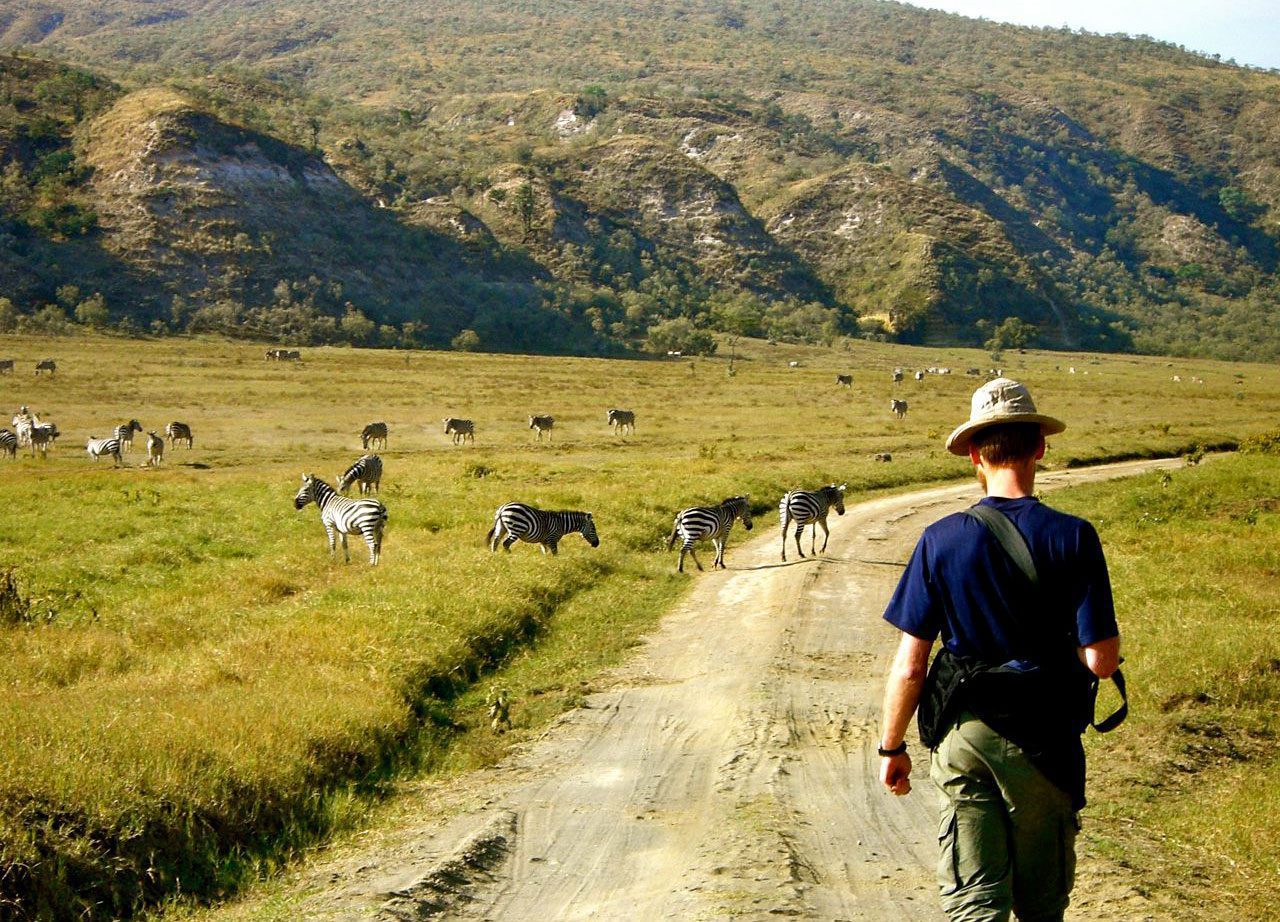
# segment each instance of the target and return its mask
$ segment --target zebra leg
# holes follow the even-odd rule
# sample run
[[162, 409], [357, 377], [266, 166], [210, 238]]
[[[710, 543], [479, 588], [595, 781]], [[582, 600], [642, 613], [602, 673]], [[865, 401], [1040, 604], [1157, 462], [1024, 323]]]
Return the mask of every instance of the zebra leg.
[[[816, 556], [816, 534], [818, 526], [818, 520], [815, 520], [812, 525], [811, 540], [811, 555]], [[825, 549], [825, 542], [824, 544], [824, 551]]]
[[333, 527], [326, 522], [324, 526], [328, 537], [328, 544], [331, 557], [334, 555], [335, 551], [336, 535]]
[[804, 526], [803, 524], [797, 523], [794, 539], [796, 544], [797, 552], [802, 559], [806, 557], [803, 553], [801, 542]]
[[380, 550], [381, 536], [377, 529], [370, 529], [364, 536], [370, 555], [370, 564], [376, 566], [380, 556]]
[[790, 523], [790, 515], [788, 514], [784, 516], [782, 524], [782, 547], [781, 560], [786, 563], [786, 548], [788, 527]]
[[345, 563], [350, 563], [350, 558], [348, 544], [348, 535], [344, 532], [340, 534], [342, 548], [344, 552]]
[[[829, 529], [825, 520], [819, 520], [824, 532], [824, 542], [822, 550], [822, 553], [825, 553], [829, 539]], [[815, 528], [815, 539], [816, 537], [816, 526]]]
[[681, 553], [681, 567], [680, 572], [683, 572], [682, 566], [684, 557], [686, 551], [693, 560], [699, 571], [703, 573], [704, 569], [696, 555], [696, 551], [691, 542], [687, 542], [682, 548]]
[[558, 541], [549, 541], [546, 545], [550, 552], [553, 557], [558, 555]]
[[716, 563], [720, 569], [727, 569], [724, 560], [724, 553], [727, 542], [727, 536], [712, 540], [717, 550]]
[[509, 552], [512, 545], [517, 539], [516, 535], [509, 533], [505, 539], [503, 539], [502, 544], [503, 550]]

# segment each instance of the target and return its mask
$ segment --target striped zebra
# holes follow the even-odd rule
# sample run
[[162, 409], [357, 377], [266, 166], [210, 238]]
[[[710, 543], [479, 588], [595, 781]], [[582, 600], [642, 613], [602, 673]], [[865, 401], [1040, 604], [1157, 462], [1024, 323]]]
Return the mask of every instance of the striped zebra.
[[18, 445], [25, 447], [31, 443], [31, 431], [38, 421], [30, 412], [27, 406], [23, 406], [12, 418], [12, 423], [14, 427]]
[[50, 445], [59, 437], [60, 433], [56, 425], [51, 423], [43, 424], [38, 423], [31, 428], [29, 435], [29, 442], [33, 459], [38, 452], [42, 457], [47, 458], [47, 452]]
[[554, 423], [554, 417], [548, 415], [544, 416], [529, 416], [529, 429], [536, 430], [538, 439], [541, 442], [544, 432], [548, 435], [548, 441], [552, 439]]
[[896, 384], [903, 382], [903, 370], [900, 368], [895, 368], [892, 373], [892, 382]]
[[14, 374], [15, 370], [15, 359], [6, 359], [4, 360], [0, 360], [0, 374]]
[[133, 419], [128, 422], [118, 425], [114, 430], [113, 434], [115, 438], [119, 440], [121, 449], [126, 452], [131, 451], [134, 431], [141, 433], [143, 430], [140, 423], [137, 419]]
[[146, 445], [148, 466], [153, 467], [159, 466], [163, 461], [165, 446], [164, 439], [159, 436], [153, 431], [148, 431]]
[[[372, 446], [387, 449], [388, 427], [385, 422], [379, 421], [369, 423], [363, 428], [361, 436], [363, 449], [367, 450]], [[379, 447], [376, 443], [381, 443]]]
[[193, 438], [190, 426], [182, 422], [174, 421], [166, 425], [165, 432], [171, 446], [184, 441], [188, 449], [192, 448], [193, 444]]
[[670, 551], [679, 537], [682, 541], [677, 572], [683, 572], [683, 564], [686, 553], [691, 555], [699, 571], [703, 570], [694, 550], [695, 541], [710, 538], [717, 550], [712, 568], [726, 568], [723, 559], [726, 540], [736, 518], [741, 517], [745, 528], [749, 531], [752, 527], [749, 500], [746, 495], [727, 498], [717, 507], [694, 507], [686, 509], [676, 515], [673, 528], [666, 545]]
[[905, 400], [891, 399], [891, 412], [899, 419], [903, 419], [908, 411], [908, 402]]
[[616, 434], [624, 434], [629, 429], [633, 435], [635, 431], [635, 415], [634, 411], [619, 409], [609, 409], [607, 412], [607, 420], [611, 429], [614, 429]]
[[16, 452], [18, 445], [18, 441], [16, 435], [7, 429], [0, 429], [0, 454], [6, 454], [12, 459], [16, 459]]
[[446, 435], [452, 435], [453, 444], [458, 444], [468, 440], [474, 444], [474, 433], [475, 429], [473, 420], [449, 417], [443, 419], [444, 425], [444, 431]]
[[99, 439], [91, 435], [86, 444], [86, 450], [90, 457], [96, 462], [103, 456], [111, 457], [118, 468], [122, 462], [120, 440], [114, 437]]
[[851, 374], [837, 374], [836, 379], [837, 386], [842, 386], [848, 388], [852, 388], [853, 378]]
[[522, 503], [507, 503], [497, 509], [493, 526], [486, 536], [491, 552], [496, 551], [499, 544], [508, 552], [514, 542], [519, 540], [540, 545], [544, 554], [549, 550], [552, 555], [558, 554], [558, 541], [567, 534], [579, 532], [592, 547], [598, 547], [600, 543], [592, 513], [577, 511], [544, 511]]
[[801, 546], [801, 539], [805, 526], [813, 525], [811, 554], [815, 554], [817, 528], [820, 524], [824, 532], [823, 553], [826, 549], [830, 533], [826, 522], [829, 509], [834, 508], [837, 514], [842, 516], [845, 512], [844, 501], [845, 484], [831, 484], [814, 491], [792, 490], [780, 500], [779, 510], [782, 538], [782, 560], [786, 562], [786, 544], [788, 528], [794, 522], [796, 527], [795, 538], [797, 552], [801, 558], [805, 558]]
[[383, 468], [382, 461], [378, 455], [363, 455], [343, 473], [338, 476], [337, 483], [338, 492], [345, 494], [353, 482], [359, 483], [359, 491], [362, 495], [372, 492], [380, 492], [380, 484]]
[[353, 534], [362, 535], [369, 549], [371, 566], [379, 562], [383, 533], [388, 517], [387, 509], [380, 501], [372, 498], [352, 499], [341, 496], [327, 483], [311, 474], [303, 474], [301, 487], [294, 500], [295, 509], [300, 510], [313, 501], [320, 510], [321, 520], [326, 530], [331, 556], [335, 551], [335, 538], [340, 536], [346, 562], [350, 561], [347, 536]]
[[47, 371], [52, 377], [56, 371], [56, 363], [52, 358], [42, 360], [35, 365], [35, 375], [39, 376], [43, 371]]

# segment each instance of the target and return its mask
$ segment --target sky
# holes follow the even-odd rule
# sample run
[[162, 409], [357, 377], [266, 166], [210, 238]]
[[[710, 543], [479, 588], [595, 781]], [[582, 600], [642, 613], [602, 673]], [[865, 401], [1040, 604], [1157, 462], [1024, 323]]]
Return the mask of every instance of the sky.
[[1140, 34], [1182, 45], [1190, 50], [1219, 54], [1223, 60], [1234, 58], [1237, 63], [1269, 68], [1280, 68], [1280, 3], [1275, 0], [1100, 0], [1073, 0], [1068, 4], [1038, 0], [908, 0], [918, 6], [1024, 25], [1083, 28], [1091, 32]]

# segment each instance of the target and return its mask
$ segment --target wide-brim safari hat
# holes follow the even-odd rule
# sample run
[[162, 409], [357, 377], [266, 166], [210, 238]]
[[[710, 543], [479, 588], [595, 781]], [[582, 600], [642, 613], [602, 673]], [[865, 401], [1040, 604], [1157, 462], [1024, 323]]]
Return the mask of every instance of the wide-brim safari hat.
[[1005, 378], [996, 378], [976, 390], [972, 397], [970, 419], [955, 429], [946, 439], [946, 447], [949, 452], [962, 456], [968, 455], [970, 441], [977, 432], [995, 425], [1007, 423], [1039, 423], [1043, 436], [1054, 435], [1065, 430], [1066, 424], [1053, 417], [1038, 413], [1029, 391], [1024, 384]]

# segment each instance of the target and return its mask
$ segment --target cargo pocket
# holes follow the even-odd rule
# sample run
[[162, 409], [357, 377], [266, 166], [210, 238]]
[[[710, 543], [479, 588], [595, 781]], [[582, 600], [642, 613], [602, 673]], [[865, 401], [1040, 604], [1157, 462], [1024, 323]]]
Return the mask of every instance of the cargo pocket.
[[949, 806], [943, 810], [940, 820], [938, 836], [939, 844], [939, 861], [937, 873], [937, 879], [940, 890], [943, 895], [953, 894], [961, 888], [956, 852], [956, 843], [957, 833], [955, 809]]

